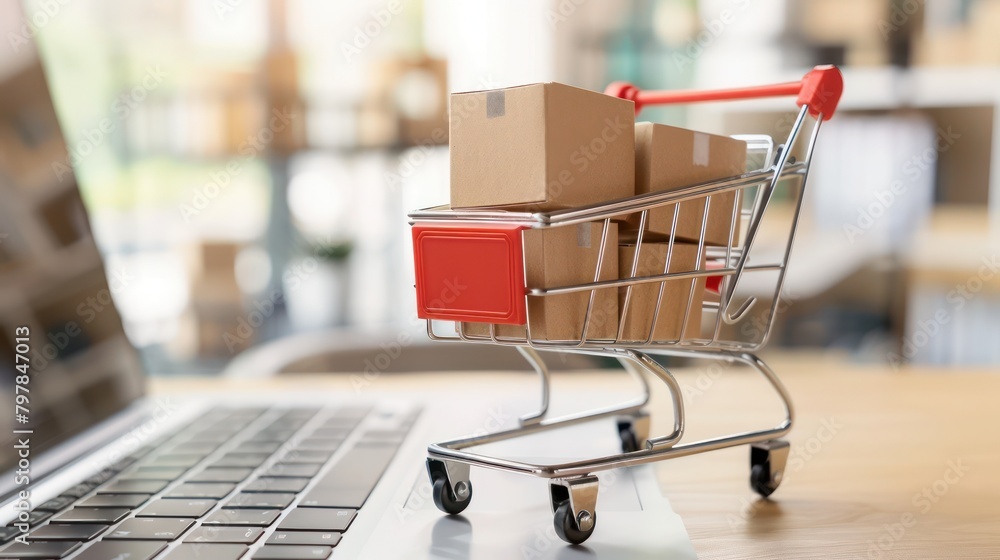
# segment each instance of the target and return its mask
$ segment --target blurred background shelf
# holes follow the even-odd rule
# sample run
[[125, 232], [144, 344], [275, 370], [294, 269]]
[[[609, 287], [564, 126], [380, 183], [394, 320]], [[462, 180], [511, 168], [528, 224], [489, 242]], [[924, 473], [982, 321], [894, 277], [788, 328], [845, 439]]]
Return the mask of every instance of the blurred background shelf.
[[[780, 346], [836, 349], [862, 360], [892, 361], [939, 310], [956, 317], [908, 360], [937, 363], [1000, 363], [1000, 357], [936, 349], [964, 346], [968, 331], [990, 332], [992, 319], [969, 309], [992, 309], [1000, 295], [983, 287], [961, 311], [947, 300], [955, 282], [967, 282], [981, 260], [995, 254], [1000, 218], [1000, 0], [779, 0], [751, 3], [722, 0], [621, 0], [613, 2], [412, 0], [335, 3], [318, 0], [245, 0], [223, 9], [206, 2], [81, 0], [68, 4], [38, 33], [61, 119], [109, 271], [132, 277], [130, 288], [116, 295], [130, 336], [154, 371], [209, 370], [257, 343], [286, 335], [340, 329], [409, 332], [415, 313], [406, 211], [444, 203], [448, 198], [447, 93], [554, 80], [599, 91], [612, 80], [628, 80], [643, 88], [682, 89], [796, 80], [813, 64], [841, 64], [847, 84], [838, 117], [825, 126], [773, 340]], [[639, 118], [727, 134], [769, 132], [780, 140], [788, 131], [792, 106], [784, 100], [646, 110]], [[51, 198], [44, 173], [29, 178], [40, 205]], [[42, 0], [28, 0], [28, 11], [44, 9]]]

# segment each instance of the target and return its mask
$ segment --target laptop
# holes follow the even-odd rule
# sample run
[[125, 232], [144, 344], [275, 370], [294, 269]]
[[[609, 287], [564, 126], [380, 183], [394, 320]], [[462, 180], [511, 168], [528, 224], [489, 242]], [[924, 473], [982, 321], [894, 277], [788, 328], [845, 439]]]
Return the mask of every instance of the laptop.
[[[683, 526], [662, 495], [650, 466], [602, 473], [599, 509], [602, 523], [583, 546], [566, 546], [553, 531], [546, 480], [474, 468], [476, 499], [461, 515], [449, 516], [435, 509], [424, 464], [428, 442], [513, 426], [537, 396], [478, 391], [473, 377], [457, 377], [453, 393], [429, 392], [403, 400], [375, 394], [224, 394], [169, 398], [149, 394], [141, 361], [127, 338], [114, 302], [115, 282], [102, 264], [51, 99], [46, 75], [31, 38], [22, 36], [17, 49], [0, 57], [0, 394], [3, 404], [0, 419], [0, 559], [123, 560], [393, 558], [695, 558]], [[612, 420], [605, 427], [592, 424], [494, 446], [495, 453], [524, 458], [553, 458], [611, 452], [619, 444]], [[572, 408], [604, 403], [608, 396], [581, 392], [567, 401]], [[0, 20], [15, 26], [24, 19], [21, 13], [2, 13]], [[6, 3], [0, 11], [17, 9], [17, 3]]]

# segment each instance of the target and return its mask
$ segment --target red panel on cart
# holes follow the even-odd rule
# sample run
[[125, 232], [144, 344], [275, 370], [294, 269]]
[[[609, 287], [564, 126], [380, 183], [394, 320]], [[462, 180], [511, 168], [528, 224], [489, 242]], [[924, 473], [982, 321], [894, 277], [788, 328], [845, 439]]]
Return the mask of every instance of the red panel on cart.
[[509, 324], [522, 324], [526, 322], [524, 273], [521, 237], [522, 226], [505, 225], [465, 226], [430, 226], [417, 224], [412, 227], [414, 251], [418, 313], [419, 318]]

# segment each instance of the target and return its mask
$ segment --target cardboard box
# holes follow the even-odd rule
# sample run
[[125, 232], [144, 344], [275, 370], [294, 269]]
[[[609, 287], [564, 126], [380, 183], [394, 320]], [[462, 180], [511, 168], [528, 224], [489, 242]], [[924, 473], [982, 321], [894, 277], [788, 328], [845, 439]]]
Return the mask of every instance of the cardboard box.
[[[599, 258], [603, 223], [596, 222], [544, 229], [530, 229], [523, 232], [526, 284], [528, 288], [550, 288], [593, 282]], [[528, 298], [528, 315], [533, 338], [543, 340], [580, 340], [591, 292], [583, 292]], [[614, 339], [618, 329], [618, 311], [617, 288], [607, 288], [596, 292], [587, 339]], [[618, 241], [617, 224], [610, 223], [599, 280], [612, 280], [618, 277]], [[497, 336], [504, 337], [525, 338], [526, 325], [497, 325]], [[466, 335], [489, 336], [491, 326], [487, 323], [464, 323]]]
[[575, 207], [632, 196], [634, 192], [634, 104], [629, 101], [557, 83], [543, 83], [496, 90], [452, 94], [450, 102], [451, 208], [504, 207], [542, 211]]
[[[685, 187], [743, 174], [746, 170], [747, 148], [745, 142], [727, 137], [709, 134], [671, 126], [643, 122], [637, 124], [635, 130], [636, 194], [675, 190]], [[707, 245], [724, 246], [729, 244], [733, 209], [739, 205], [739, 193], [735, 191], [712, 196], [705, 236]], [[698, 243], [707, 197], [681, 203], [675, 239]], [[672, 204], [654, 209], [649, 212], [644, 240], [657, 241], [669, 241], [676, 205]], [[640, 223], [640, 216], [637, 212], [628, 217], [628, 234], [622, 237], [634, 240]], [[736, 232], [733, 236], [734, 241], [739, 239], [739, 213], [737, 213]]]
[[[702, 305], [705, 289], [705, 278], [672, 280], [662, 283], [646, 283], [633, 286], [627, 306], [625, 302], [627, 288], [619, 288], [619, 307], [623, 341], [646, 341], [653, 326], [654, 313], [660, 293], [660, 285], [664, 286], [653, 336], [653, 341], [667, 341], [696, 338], [701, 334]], [[654, 276], [664, 273], [669, 244], [643, 242], [638, 259], [638, 266], [634, 277]], [[670, 259], [669, 273], [687, 272], [704, 269], [705, 257], [697, 268], [697, 245], [675, 242]], [[619, 248], [619, 277], [623, 279], [633, 277], [632, 269], [636, 254], [636, 245], [626, 245]], [[693, 289], [692, 308], [683, 332], [684, 316]]]

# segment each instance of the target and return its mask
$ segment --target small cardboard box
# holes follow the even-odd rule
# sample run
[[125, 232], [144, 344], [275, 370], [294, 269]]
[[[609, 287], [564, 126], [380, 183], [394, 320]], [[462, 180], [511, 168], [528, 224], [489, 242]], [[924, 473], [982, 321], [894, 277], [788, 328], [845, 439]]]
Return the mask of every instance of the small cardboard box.
[[[543, 229], [527, 229], [523, 233], [526, 284], [528, 288], [552, 288], [593, 282], [600, 254], [603, 223], [595, 222]], [[528, 296], [528, 313], [532, 337], [541, 340], [579, 340], [582, 334], [591, 291], [542, 296]], [[596, 290], [587, 339], [614, 339], [618, 329], [618, 301], [616, 288]], [[612, 222], [609, 226], [599, 280], [615, 280], [618, 273], [618, 239], [617, 224]], [[526, 325], [497, 325], [496, 332], [498, 337], [524, 339], [526, 332]], [[463, 323], [467, 335], [490, 336], [490, 323]]]
[[[643, 122], [636, 125], [635, 132], [636, 194], [675, 190], [693, 185], [743, 174], [746, 170], [747, 148], [745, 142], [723, 136], [708, 134], [671, 126]], [[707, 245], [728, 246], [733, 210], [739, 203], [738, 191], [712, 196], [705, 236]], [[698, 243], [707, 197], [681, 202], [675, 239]], [[645, 239], [653, 241], [665, 241], [669, 239], [674, 218], [675, 203], [651, 210], [648, 215]], [[634, 239], [641, 217], [636, 213], [629, 216], [628, 225], [630, 234], [622, 237]], [[739, 239], [739, 213], [737, 213], [736, 232], [733, 236], [734, 242]]]
[[450, 102], [450, 202], [452, 208], [498, 207], [544, 211], [575, 207], [632, 196], [634, 192], [634, 102], [557, 83], [542, 83], [503, 89], [452, 94]]
[[[702, 304], [705, 288], [705, 278], [669, 280], [663, 283], [664, 288], [652, 340], [659, 341], [698, 338], [701, 333]], [[660, 282], [633, 285], [626, 310], [627, 288], [619, 288], [619, 307], [623, 341], [646, 341], [653, 326], [654, 313], [660, 293]], [[643, 242], [639, 255], [635, 278], [664, 274], [669, 244]], [[701, 266], [696, 268], [698, 261], [697, 245], [675, 242], [670, 259], [669, 273], [687, 272], [704, 269], [704, 256], [701, 261]], [[626, 245], [619, 248], [619, 277], [623, 279], [633, 277], [632, 269], [636, 254], [636, 245]], [[686, 327], [682, 330], [685, 312], [693, 289], [694, 293]]]

